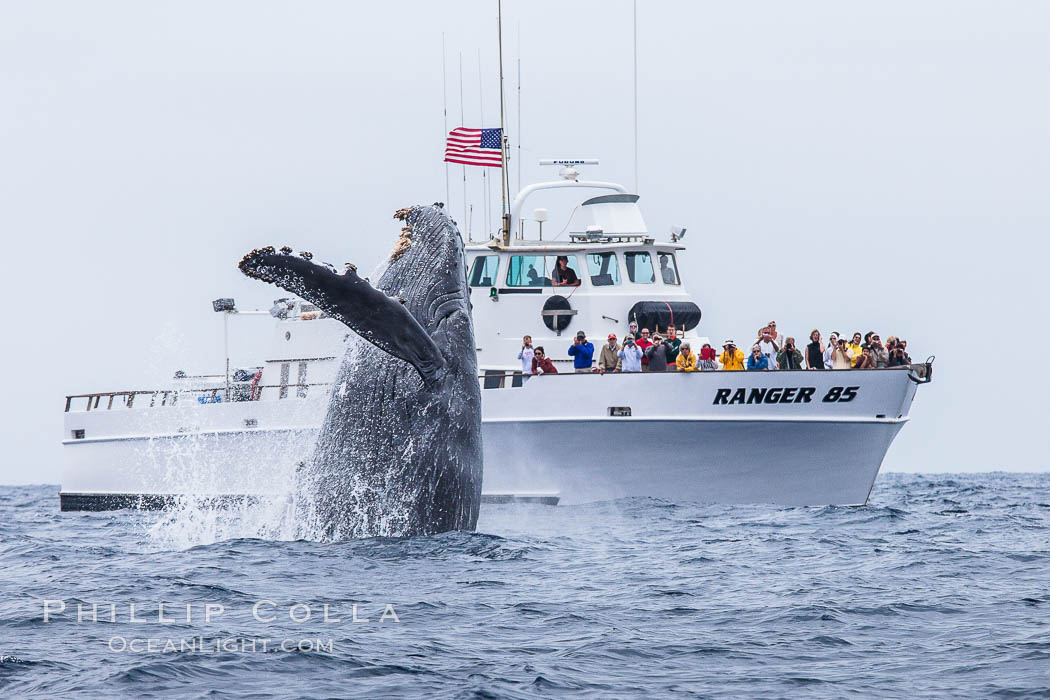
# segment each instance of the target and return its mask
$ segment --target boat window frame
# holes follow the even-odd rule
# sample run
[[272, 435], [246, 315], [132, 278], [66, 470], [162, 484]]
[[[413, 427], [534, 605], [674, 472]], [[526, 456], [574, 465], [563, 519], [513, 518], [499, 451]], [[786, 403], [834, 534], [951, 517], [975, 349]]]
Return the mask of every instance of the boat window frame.
[[680, 272], [677, 265], [677, 260], [674, 251], [658, 250], [657, 253], [658, 262], [660, 256], [669, 256], [671, 261], [670, 269], [674, 274], [676, 282], [668, 282], [663, 278], [662, 269], [660, 269], [661, 273], [660, 279], [662, 284], [669, 286], [682, 286], [682, 282]]
[[[627, 250], [623, 251], [624, 257], [624, 264], [629, 282], [633, 284], [638, 284], [647, 285], [656, 283], [655, 269], [652, 258], [654, 250]], [[639, 255], [645, 255], [647, 256], [652, 279], [648, 281], [640, 281], [635, 279], [634, 269], [628, 262], [628, 256], [636, 256]]]
[[[507, 288], [528, 289], [536, 289], [555, 288], [551, 275], [548, 271], [553, 272], [558, 257], [565, 256], [569, 259], [569, 267], [573, 269], [582, 286], [584, 278], [580, 271], [579, 260], [575, 251], [570, 252], [566, 251], [549, 254], [541, 253], [516, 253], [508, 256], [508, 266], [504, 281]], [[543, 261], [542, 284], [521, 283], [522, 269], [518, 267], [518, 283], [512, 282], [512, 273], [515, 267], [514, 258], [527, 258], [534, 259], [538, 258]]]
[[[499, 280], [500, 255], [494, 253], [492, 254], [480, 254], [474, 257], [468, 276], [468, 287], [491, 287], [496, 286]], [[473, 282], [473, 277], [478, 260], [484, 258], [496, 258], [495, 269], [489, 279], [489, 283], [485, 284], [480, 281], [476, 283]], [[486, 278], [481, 277], [482, 280]]]
[[[584, 261], [588, 272], [588, 279], [591, 287], [609, 287], [621, 285], [623, 280], [620, 270], [619, 256], [616, 251], [602, 251], [587, 251], [583, 253], [584, 257]], [[600, 277], [601, 273], [595, 274], [591, 272], [589, 256], [593, 255], [604, 258], [611, 257], [613, 261], [613, 281], [607, 284], [599, 283], [595, 282], [595, 277]]]

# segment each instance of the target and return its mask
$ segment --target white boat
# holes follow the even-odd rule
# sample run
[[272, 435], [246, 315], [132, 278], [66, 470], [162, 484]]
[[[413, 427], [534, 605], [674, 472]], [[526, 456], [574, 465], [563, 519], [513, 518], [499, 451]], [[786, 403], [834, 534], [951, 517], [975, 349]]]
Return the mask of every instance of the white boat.
[[[707, 339], [696, 333], [700, 315], [681, 280], [677, 258], [687, 250], [676, 232], [668, 242], [656, 241], [645, 225], [636, 196], [615, 183], [580, 181], [573, 162], [562, 162], [562, 179], [526, 186], [511, 205], [509, 234], [466, 246], [483, 401], [484, 499], [499, 501], [514, 499], [568, 504], [633, 496], [722, 503], [763, 502], [791, 505], [865, 504], [892, 440], [907, 421], [918, 385], [931, 381], [933, 361], [892, 369], [575, 374], [567, 350], [578, 330], [585, 330], [597, 350], [610, 332], [623, 339], [630, 319], [663, 327], [673, 320], [696, 351]], [[63, 510], [159, 506], [182, 494], [213, 498], [282, 497], [293, 491], [295, 465], [309, 456], [346, 342], [358, 342], [341, 323], [322, 317], [305, 301], [279, 300], [267, 315], [274, 327], [271, 345], [256, 369], [207, 377], [181, 375], [164, 388], [67, 396], [64, 417], [65, 466], [60, 497]], [[526, 222], [523, 206], [537, 191], [580, 189], [581, 198], [562, 233], [551, 240], [541, 238], [546, 211], [537, 208]], [[517, 354], [526, 333], [561, 367], [559, 373], [525, 378]], [[557, 256], [567, 256], [581, 283], [575, 287], [552, 287], [551, 278]], [[231, 300], [218, 300], [216, 311], [238, 314]]]

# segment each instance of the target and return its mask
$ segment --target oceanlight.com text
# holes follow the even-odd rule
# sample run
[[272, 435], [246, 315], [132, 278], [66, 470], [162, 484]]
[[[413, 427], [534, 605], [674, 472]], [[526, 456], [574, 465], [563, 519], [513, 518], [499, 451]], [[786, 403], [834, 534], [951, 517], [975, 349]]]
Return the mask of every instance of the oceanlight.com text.
[[110, 638], [108, 642], [109, 649], [116, 653], [152, 654], [175, 653], [221, 653], [284, 652], [297, 652], [334, 653], [334, 640], [330, 638], [276, 639], [261, 637], [250, 637], [206, 638], [202, 637], [180, 638], [128, 638], [118, 635]]

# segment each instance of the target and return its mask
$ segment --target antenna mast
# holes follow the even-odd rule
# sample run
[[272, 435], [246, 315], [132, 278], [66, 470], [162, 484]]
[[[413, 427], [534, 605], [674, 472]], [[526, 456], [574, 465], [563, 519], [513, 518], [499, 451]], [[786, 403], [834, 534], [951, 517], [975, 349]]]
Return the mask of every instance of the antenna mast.
[[[487, 168], [482, 168], [483, 210], [483, 231], [485, 235], [491, 237], [491, 233], [488, 228], [490, 224], [490, 189], [487, 177]], [[479, 88], [479, 102], [480, 122], [481, 128], [485, 128], [483, 86], [481, 53], [480, 46], [477, 50]]]
[[502, 0], [497, 0], [498, 10], [499, 79], [500, 91], [501, 153], [501, 187], [502, 209], [502, 237], [504, 245], [510, 246], [510, 215], [508, 211], [509, 185], [508, 186], [507, 149], [508, 141], [505, 126], [505, 110], [502, 41]]
[[[445, 33], [442, 33], [442, 50], [443, 104], [443, 139], [448, 139], [447, 116], [447, 82], [446, 59]], [[446, 196], [445, 201], [447, 207], [450, 203], [449, 170], [449, 165], [447, 161], [445, 163], [445, 174]]]
[[[465, 163], [462, 167], [463, 201], [463, 222], [468, 228], [468, 242], [472, 242], [467, 211], [467, 189], [466, 168]], [[460, 97], [460, 125], [464, 124], [463, 76], [462, 63], [462, 51], [459, 54], [459, 75]]]
[[518, 52], [517, 63], [517, 117], [518, 139], [516, 144], [517, 154], [517, 169], [516, 184], [519, 190], [521, 189], [521, 165], [522, 161], [521, 146], [522, 135], [521, 118], [521, 42], [520, 19], [517, 24], [517, 48]]
[[638, 80], [637, 37], [637, 0], [633, 1], [633, 98], [634, 102], [633, 109], [634, 165], [634, 193], [638, 194]]

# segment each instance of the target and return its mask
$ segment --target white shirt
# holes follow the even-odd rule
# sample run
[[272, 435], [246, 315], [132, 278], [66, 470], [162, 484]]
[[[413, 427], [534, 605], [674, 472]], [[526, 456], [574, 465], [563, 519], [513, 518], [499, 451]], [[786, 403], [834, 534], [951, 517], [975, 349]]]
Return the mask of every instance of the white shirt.
[[532, 362], [534, 355], [534, 349], [531, 347], [523, 347], [521, 351], [519, 352], [517, 357], [522, 361], [522, 372], [527, 375], [532, 375]]
[[766, 355], [768, 362], [768, 366], [770, 370], [778, 369], [777, 360], [777, 349], [775, 349], [772, 341], [767, 342], [759, 339], [758, 345], [762, 354]]
[[835, 343], [829, 341], [824, 352], [823, 359], [825, 368], [830, 369], [832, 368], [832, 359], [831, 355], [833, 350], [836, 346], [837, 341], [836, 339]]
[[636, 344], [624, 345], [621, 350], [617, 353], [622, 362], [622, 367], [621, 371], [626, 373], [635, 372], [641, 372], [641, 365], [642, 351]]

